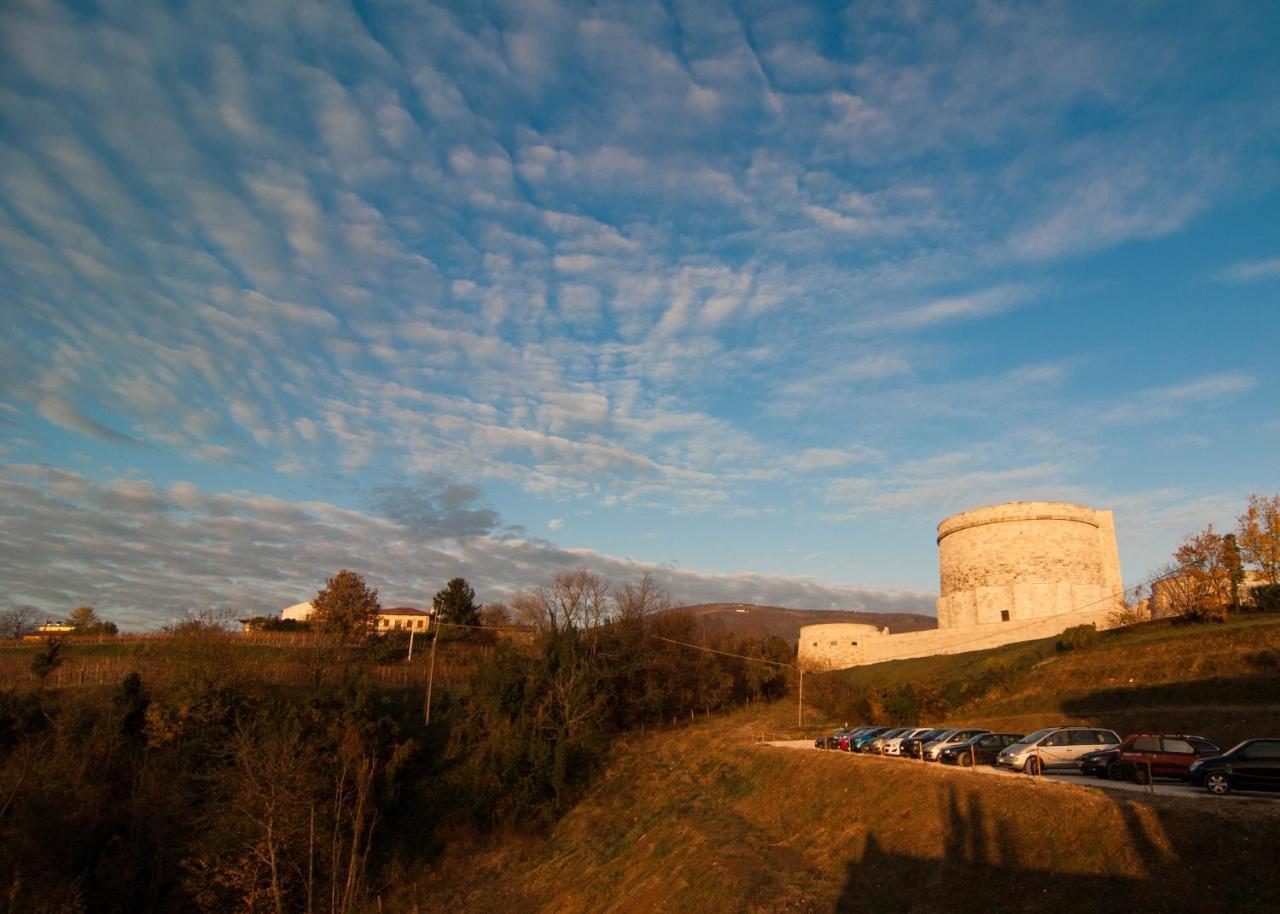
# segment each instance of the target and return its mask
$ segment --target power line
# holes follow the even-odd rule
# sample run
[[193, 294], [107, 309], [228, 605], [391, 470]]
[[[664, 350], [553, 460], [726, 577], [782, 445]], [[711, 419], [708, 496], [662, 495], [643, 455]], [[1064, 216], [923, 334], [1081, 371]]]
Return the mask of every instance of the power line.
[[[744, 654], [736, 654], [699, 644], [691, 644], [687, 641], [678, 641], [672, 637], [665, 637], [645, 632], [645, 636], [672, 644], [677, 644], [685, 648], [691, 648], [695, 650], [703, 650], [711, 654], [718, 654], [724, 657], [732, 657], [753, 663], [767, 663], [775, 667], [795, 667], [796, 663], [784, 663], [780, 661], [770, 661], [761, 657], [748, 657]], [[494, 625], [467, 625], [461, 622], [446, 622], [442, 620], [435, 624], [451, 627], [451, 629], [475, 629], [481, 631], [513, 631], [531, 634], [536, 629], [510, 629], [506, 627]]]
[[762, 657], [747, 657], [743, 654], [732, 654], [726, 650], [720, 650], [699, 644], [691, 644], [687, 641], [678, 641], [672, 637], [664, 637], [660, 635], [651, 635], [645, 631], [645, 637], [652, 637], [660, 641], [664, 641], [668, 644], [676, 644], [696, 650], [703, 650], [710, 654], [720, 654], [724, 657], [735, 657], [741, 661], [749, 661], [753, 663], [767, 663], [775, 667], [795, 667], [796, 663], [784, 663], [780, 661], [768, 661]]

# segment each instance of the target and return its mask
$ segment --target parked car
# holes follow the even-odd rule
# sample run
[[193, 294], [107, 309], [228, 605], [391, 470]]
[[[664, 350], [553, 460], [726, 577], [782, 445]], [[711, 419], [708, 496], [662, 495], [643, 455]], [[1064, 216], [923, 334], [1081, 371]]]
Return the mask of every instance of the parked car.
[[902, 744], [908, 740], [934, 731], [935, 728], [918, 727], [910, 730], [906, 733], [894, 738], [887, 740], [884, 745], [882, 751], [883, 755], [896, 756], [901, 755], [902, 749]]
[[831, 734], [817, 738], [815, 741], [815, 747], [819, 749], [838, 749], [843, 738], [862, 729], [862, 727], [855, 728], [840, 729]]
[[948, 746], [965, 742], [974, 737], [991, 731], [979, 728], [968, 728], [949, 731], [946, 735], [931, 741], [924, 746], [924, 756], [927, 761], [937, 761], [942, 750]]
[[860, 726], [848, 732], [840, 739], [838, 744], [835, 748], [845, 751], [851, 751], [852, 747], [852, 741], [864, 734], [876, 728], [869, 726]]
[[1120, 751], [1119, 747], [1088, 753], [1080, 757], [1080, 770], [1082, 774], [1093, 776], [1102, 779], [1107, 779], [1111, 777], [1112, 767], [1119, 759]]
[[1183, 735], [1149, 734], [1136, 734], [1126, 738], [1112, 767], [1108, 771], [1108, 776], [1117, 779], [1131, 779], [1140, 784], [1148, 784], [1152, 777], [1170, 777], [1186, 780], [1191, 766], [1198, 758], [1222, 755], [1221, 747], [1202, 737]]
[[948, 732], [945, 728], [934, 728], [912, 737], [904, 738], [899, 745], [899, 754], [904, 757], [919, 758], [924, 744]]
[[1007, 733], [982, 733], [963, 742], [946, 745], [938, 754], [938, 760], [946, 764], [956, 764], [966, 768], [975, 764], [984, 765], [992, 765], [1001, 750], [1016, 743], [1023, 738], [1023, 734]]
[[1221, 755], [1200, 759], [1190, 765], [1189, 780], [1194, 786], [1203, 786], [1211, 793], [1223, 795], [1235, 789], [1256, 790], [1280, 790], [1280, 738], [1246, 740]]
[[845, 735], [841, 740], [838, 748], [844, 751], [853, 751], [853, 742], [861, 736], [877, 728], [870, 726], [863, 726], [854, 729]]
[[882, 754], [884, 745], [887, 740], [900, 736], [910, 731], [911, 728], [893, 728], [882, 733], [875, 737], [865, 746], [863, 751], [874, 754]]
[[849, 741], [849, 749], [854, 752], [863, 752], [868, 744], [875, 738], [882, 733], [887, 731], [892, 728], [886, 727], [873, 727]]
[[1081, 756], [1119, 746], [1122, 741], [1114, 731], [1098, 728], [1074, 727], [1052, 727], [1038, 730], [1000, 752], [995, 760], [998, 766], [1035, 775], [1047, 770], [1080, 770]]

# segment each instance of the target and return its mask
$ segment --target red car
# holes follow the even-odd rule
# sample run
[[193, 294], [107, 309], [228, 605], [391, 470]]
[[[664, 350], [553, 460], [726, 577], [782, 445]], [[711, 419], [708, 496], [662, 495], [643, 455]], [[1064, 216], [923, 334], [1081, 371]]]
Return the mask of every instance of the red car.
[[1120, 779], [1131, 779], [1140, 784], [1147, 784], [1151, 777], [1166, 777], [1187, 780], [1190, 767], [1197, 759], [1219, 755], [1222, 751], [1216, 744], [1202, 737], [1179, 734], [1135, 734], [1126, 738], [1120, 748], [1120, 755], [1116, 762], [1113, 777], [1118, 775]]

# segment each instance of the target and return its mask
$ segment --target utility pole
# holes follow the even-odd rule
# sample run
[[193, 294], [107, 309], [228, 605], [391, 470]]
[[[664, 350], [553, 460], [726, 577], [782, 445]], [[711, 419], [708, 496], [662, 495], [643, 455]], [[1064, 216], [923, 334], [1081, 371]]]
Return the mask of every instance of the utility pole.
[[797, 727], [803, 728], [803, 692], [804, 672], [803, 668], [798, 668], [799, 674], [799, 693], [798, 716], [798, 722]]
[[408, 654], [407, 661], [411, 661], [413, 654], [414, 640], [415, 630], [410, 628], [410, 640], [408, 650]]
[[427, 689], [424, 715], [425, 719], [425, 724], [429, 725], [430, 721], [431, 703], [434, 673], [434, 667], [438, 637], [441, 622], [437, 608], [433, 606], [431, 616], [435, 623], [435, 629], [433, 634], [429, 668], [429, 676]]

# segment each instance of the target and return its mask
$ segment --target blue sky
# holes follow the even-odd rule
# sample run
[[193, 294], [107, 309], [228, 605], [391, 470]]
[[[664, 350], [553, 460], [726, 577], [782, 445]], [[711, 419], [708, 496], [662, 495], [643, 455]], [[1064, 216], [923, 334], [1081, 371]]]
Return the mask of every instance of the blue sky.
[[1071, 500], [1116, 511], [1125, 577], [1136, 582], [1166, 560], [1182, 535], [1210, 523], [1230, 525], [1248, 493], [1278, 490], [1277, 350], [1280, 328], [1280, 14], [1277, 4], [758, 3], [215, 4], [15, 2], [0, 8], [0, 569], [8, 599], [62, 614], [81, 601], [139, 628], [186, 609], [226, 605], [272, 610], [310, 595], [340, 566], [363, 570], [389, 603], [420, 603], [456, 572], [493, 600], [580, 563], [618, 580], [654, 568], [680, 598], [931, 612], [937, 582], [934, 525], [952, 512], [1011, 499]]

